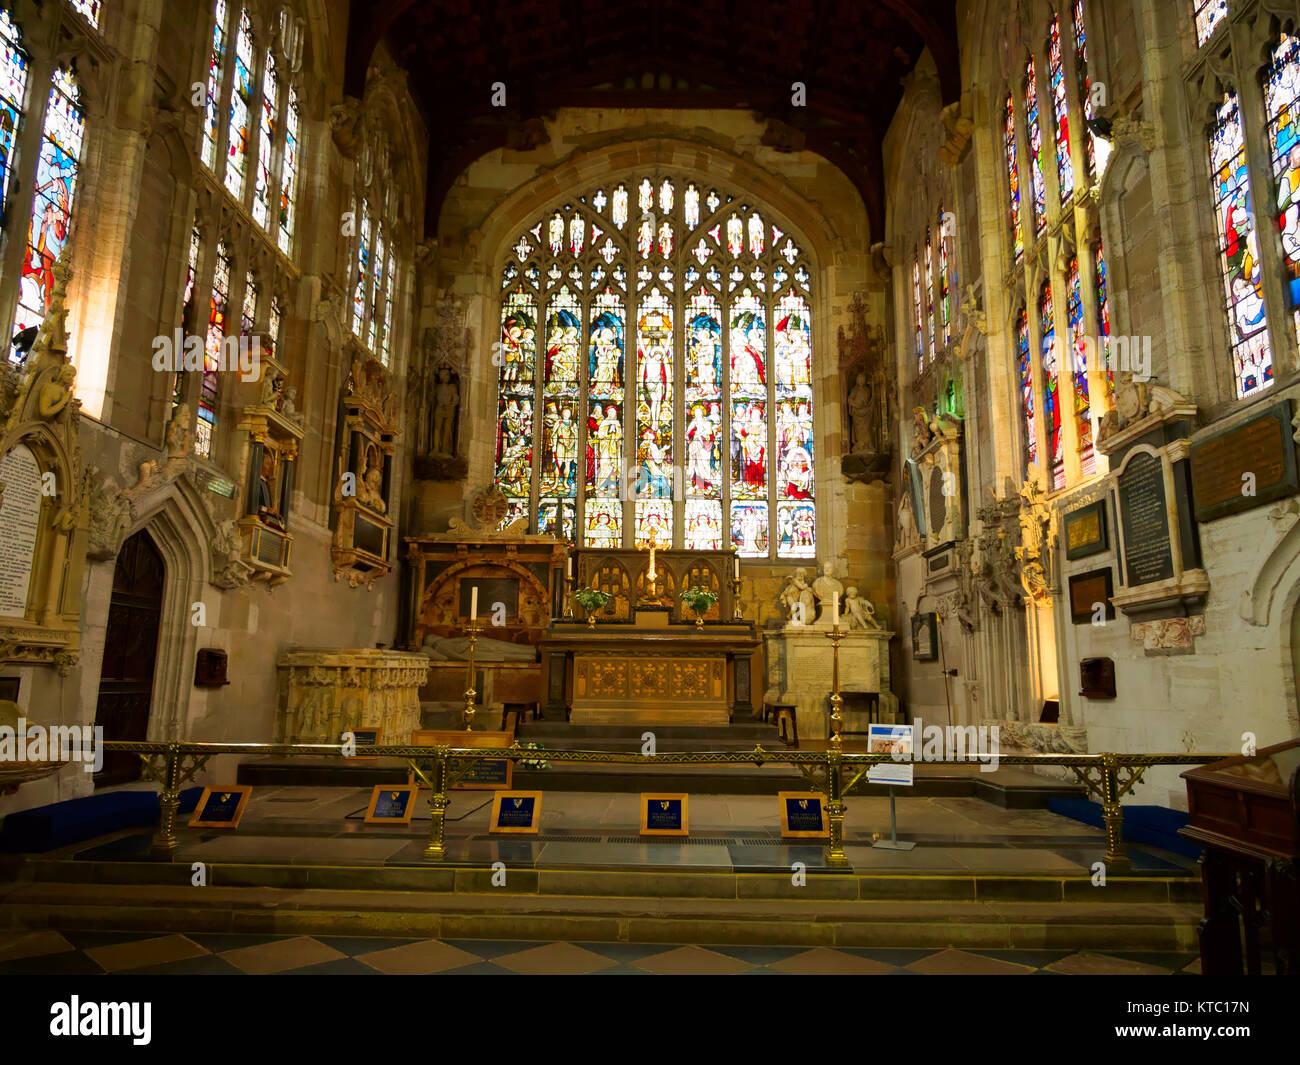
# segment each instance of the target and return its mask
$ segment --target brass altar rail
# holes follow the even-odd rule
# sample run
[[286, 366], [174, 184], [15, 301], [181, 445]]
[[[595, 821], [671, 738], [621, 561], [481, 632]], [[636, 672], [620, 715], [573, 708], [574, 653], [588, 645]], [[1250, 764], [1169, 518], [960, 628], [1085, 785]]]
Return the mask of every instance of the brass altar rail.
[[[870, 766], [894, 761], [889, 753], [848, 753], [832, 747], [825, 751], [767, 751], [758, 744], [749, 752], [668, 752], [645, 755], [635, 752], [552, 750], [538, 747], [456, 748], [445, 745], [358, 745], [346, 755], [341, 744], [212, 743], [104, 741], [105, 749], [138, 754], [144, 764], [145, 776], [160, 784], [160, 821], [154, 837], [154, 852], [169, 857], [178, 846], [175, 831], [181, 788], [216, 754], [237, 754], [274, 756], [387, 757], [407, 759], [410, 770], [431, 788], [431, 827], [424, 858], [437, 861], [445, 857], [444, 829], [450, 789], [481, 759], [545, 760], [558, 762], [665, 765], [786, 764], [795, 766], [814, 789], [826, 795], [829, 832], [825, 865], [834, 868], [848, 868], [843, 842], [844, 798], [864, 779]], [[1067, 767], [1101, 804], [1106, 838], [1105, 864], [1112, 873], [1130, 870], [1122, 833], [1122, 797], [1131, 792], [1147, 769], [1159, 765], [1200, 765], [1229, 756], [1221, 754], [997, 754], [997, 765]], [[923, 759], [925, 765], [968, 765], [991, 761], [992, 756], [974, 754], [966, 759]]]

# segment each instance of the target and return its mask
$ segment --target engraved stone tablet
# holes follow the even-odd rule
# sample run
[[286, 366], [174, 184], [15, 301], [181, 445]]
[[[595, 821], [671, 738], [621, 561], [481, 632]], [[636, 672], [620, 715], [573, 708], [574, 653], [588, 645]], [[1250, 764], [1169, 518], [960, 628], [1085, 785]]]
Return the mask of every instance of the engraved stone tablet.
[[0, 503], [0, 526], [5, 530], [0, 539], [0, 616], [23, 617], [25, 612], [38, 531], [41, 502], [40, 471], [33, 454], [27, 446], [19, 444], [0, 461], [0, 483], [4, 484], [3, 499]]
[[1190, 454], [1195, 513], [1197, 521], [1207, 521], [1249, 509], [1295, 493], [1300, 489], [1291, 425], [1290, 401], [1284, 401], [1254, 418], [1191, 445]]
[[1121, 524], [1123, 535], [1126, 584], [1131, 587], [1169, 579], [1174, 576], [1174, 570], [1169, 519], [1166, 510], [1166, 499], [1162, 460], [1157, 456], [1144, 451], [1133, 454], [1117, 481]]

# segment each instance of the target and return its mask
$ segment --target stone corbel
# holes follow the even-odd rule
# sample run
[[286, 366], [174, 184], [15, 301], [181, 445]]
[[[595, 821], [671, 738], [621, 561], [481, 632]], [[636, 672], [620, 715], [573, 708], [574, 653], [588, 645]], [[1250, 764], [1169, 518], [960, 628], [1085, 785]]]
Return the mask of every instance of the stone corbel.
[[361, 101], [352, 96], [346, 96], [341, 102], [332, 106], [329, 111], [328, 118], [332, 138], [336, 147], [345, 158], [356, 160], [360, 154], [363, 139], [360, 131]]
[[872, 272], [877, 279], [884, 281], [890, 278], [895, 259], [893, 247], [879, 241], [871, 245], [869, 250], [871, 267]]
[[968, 152], [971, 138], [974, 130], [974, 124], [970, 117], [962, 113], [960, 102], [956, 102], [943, 109], [942, 116], [945, 133], [945, 140], [938, 153], [940, 161], [947, 166], [955, 167], [963, 160]]

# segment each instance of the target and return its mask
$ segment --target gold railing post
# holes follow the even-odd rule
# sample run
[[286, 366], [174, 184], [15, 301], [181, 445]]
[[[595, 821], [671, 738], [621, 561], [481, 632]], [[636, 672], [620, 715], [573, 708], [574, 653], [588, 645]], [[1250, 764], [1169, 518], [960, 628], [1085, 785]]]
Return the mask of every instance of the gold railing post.
[[430, 803], [431, 809], [431, 824], [428, 844], [424, 852], [425, 859], [442, 861], [445, 854], [444, 839], [446, 810], [449, 804], [448, 789], [448, 757], [442, 753], [434, 757], [433, 769], [432, 792]]
[[827, 789], [828, 801], [826, 809], [828, 817], [829, 837], [825, 861], [827, 868], [847, 868], [849, 864], [843, 848], [843, 828], [845, 808], [842, 795], [842, 753], [838, 747], [833, 747], [827, 753]]
[[1122, 831], [1123, 817], [1118, 762], [1115, 754], [1103, 754], [1101, 781], [1102, 790], [1101, 799], [1106, 841], [1105, 863], [1109, 871], [1128, 872], [1131, 868], [1131, 861], [1126, 855]]
[[177, 848], [176, 823], [180, 799], [181, 759], [178, 744], [169, 742], [164, 756], [165, 762], [160, 782], [159, 801], [159, 823], [154, 835], [151, 851], [154, 856], [170, 859]]

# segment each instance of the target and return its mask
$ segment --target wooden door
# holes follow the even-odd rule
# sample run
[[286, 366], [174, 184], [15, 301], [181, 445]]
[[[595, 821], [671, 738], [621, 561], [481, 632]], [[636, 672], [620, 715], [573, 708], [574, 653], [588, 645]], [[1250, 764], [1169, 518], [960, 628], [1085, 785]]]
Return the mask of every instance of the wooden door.
[[[106, 634], [103, 666], [98, 693], [95, 724], [103, 727], [104, 740], [146, 740], [160, 624], [165, 566], [161, 555], [146, 531], [142, 530], [126, 540], [117, 558]], [[142, 770], [138, 755], [106, 752], [101, 770], [94, 778], [96, 788], [138, 780]]]

